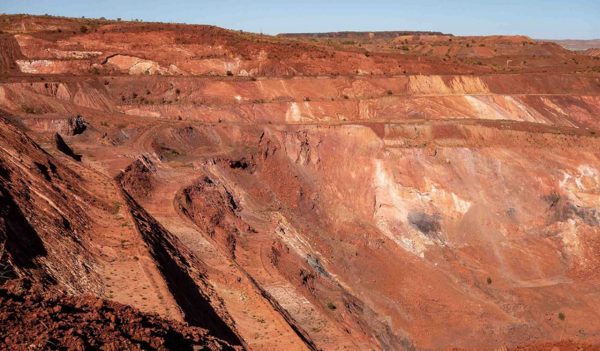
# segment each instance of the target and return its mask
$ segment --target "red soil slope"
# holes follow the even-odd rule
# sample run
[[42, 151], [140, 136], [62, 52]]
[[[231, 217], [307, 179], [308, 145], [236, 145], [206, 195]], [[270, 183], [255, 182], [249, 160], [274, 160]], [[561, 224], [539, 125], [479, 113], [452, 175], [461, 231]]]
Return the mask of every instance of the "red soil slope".
[[591, 48], [586, 50], [583, 52], [587, 55], [589, 55], [597, 58], [600, 57], [600, 48]]

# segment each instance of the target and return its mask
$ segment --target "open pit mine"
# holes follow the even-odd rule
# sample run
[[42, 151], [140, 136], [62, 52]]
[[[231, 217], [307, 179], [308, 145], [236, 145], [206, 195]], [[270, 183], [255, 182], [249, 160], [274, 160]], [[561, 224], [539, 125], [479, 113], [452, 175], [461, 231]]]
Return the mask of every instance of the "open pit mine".
[[572, 52], [555, 44], [518, 36], [461, 37], [432, 32], [328, 33], [267, 36], [206, 26], [14, 15], [0, 15], [0, 350], [518, 350], [579, 351], [600, 349], [600, 57], [593, 51]]

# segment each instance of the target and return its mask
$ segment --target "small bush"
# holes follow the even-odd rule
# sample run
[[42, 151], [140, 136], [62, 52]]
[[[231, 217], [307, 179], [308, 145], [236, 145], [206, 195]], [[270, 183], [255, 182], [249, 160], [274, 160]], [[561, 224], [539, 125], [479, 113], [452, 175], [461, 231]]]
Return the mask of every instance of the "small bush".
[[22, 105], [21, 107], [22, 111], [28, 114], [41, 114], [42, 112], [43, 111], [39, 110], [33, 106], [27, 105]]
[[328, 302], [327, 304], [327, 308], [333, 311], [337, 309], [337, 306], [332, 302]]
[[83, 24], [80, 28], [80, 32], [85, 34], [86, 33], [88, 32], [88, 27], [84, 25]]
[[113, 215], [117, 215], [120, 211], [122, 204], [118, 202], [114, 201], [116, 202], [113, 202], [113, 206], [112, 211], [111, 211]]
[[233, 76], [233, 72], [229, 70], [226, 72], [227, 77], [228, 76]]
[[488, 285], [491, 285], [492, 283], [492, 278], [491, 277], [487, 277], [486, 281]]
[[559, 312], [558, 315], [559, 320], [564, 321], [566, 317], [564, 313], [563, 312]]

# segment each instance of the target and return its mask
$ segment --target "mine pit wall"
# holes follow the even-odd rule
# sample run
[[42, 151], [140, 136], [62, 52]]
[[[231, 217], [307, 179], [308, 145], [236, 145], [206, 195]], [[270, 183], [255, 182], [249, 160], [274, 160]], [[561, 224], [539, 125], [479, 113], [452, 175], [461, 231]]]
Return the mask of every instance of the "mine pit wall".
[[0, 110], [0, 196], [2, 200], [0, 206], [0, 247], [5, 249], [2, 261], [8, 257], [13, 270], [18, 276], [27, 277], [35, 281], [45, 283], [56, 283], [62, 289], [70, 293], [98, 293], [101, 289], [100, 279], [96, 271], [97, 262], [92, 254], [93, 246], [88, 235], [91, 229], [90, 220], [85, 211], [95, 200], [81, 186], [81, 179], [64, 163], [48, 154], [24, 132], [4, 118], [11, 117]]
[[[263, 251], [254, 253], [244, 252], [258, 234], [246, 231], [249, 226], [241, 216], [239, 198], [234, 199], [235, 206], [229, 205], [232, 192], [226, 189], [238, 189], [247, 177], [267, 178], [265, 189], [269, 188], [275, 191], [285, 208], [305, 212], [304, 220], [310, 221], [312, 212], [310, 202], [280, 193], [287, 192], [285, 184], [294, 183], [293, 179], [299, 176], [293, 162], [289, 161], [283, 152], [268, 156], [262, 156], [270, 153], [267, 144], [282, 150], [295, 142], [289, 139], [285, 147], [277, 141], [270, 145], [268, 132], [257, 151], [242, 158], [221, 159], [216, 161], [217, 175], [203, 176], [176, 196], [175, 203], [182, 215], [191, 219], [204, 233], [208, 233], [227, 253], [232, 251], [226, 236], [233, 235], [236, 241], [240, 241], [242, 256], [264, 255]], [[310, 250], [304, 251], [295, 240], [307, 240], [311, 242], [315, 235], [310, 227], [299, 226], [296, 233], [293, 225], [289, 228], [279, 227], [271, 234], [264, 233], [272, 244], [270, 254], [260, 258], [277, 271], [324, 316], [352, 331], [352, 336], [344, 337], [357, 345], [377, 345], [384, 349], [397, 349], [411, 344], [405, 334], [398, 328], [392, 331], [391, 327], [377, 317], [377, 313], [337, 282], [319, 261], [320, 253]], [[309, 345], [323, 346], [323, 336], [297, 320], [297, 311], [290, 312], [261, 284], [265, 284], [261, 278], [252, 276], [253, 269], [247, 267], [244, 271], [271, 304]], [[294, 160], [305, 164], [319, 161], [308, 156], [308, 150], [299, 150], [303, 155]], [[290, 132], [289, 137], [304, 141], [308, 136], [299, 130], [297, 134]], [[306, 193], [314, 194], [307, 183], [295, 184]], [[340, 313], [334, 313], [326, 304], [334, 300]], [[263, 213], [269, 210], [253, 208], [251, 212]], [[273, 179], [270, 171], [273, 167], [279, 170]], [[291, 210], [290, 217], [295, 218], [298, 214]], [[261, 202], [265, 199], [256, 198], [250, 201]], [[313, 147], [317, 140], [312, 140], [308, 143]], [[334, 330], [330, 330], [331, 337], [336, 337]], [[237, 261], [243, 268], [246, 262]], [[265, 227], [258, 231], [269, 231]], [[311, 221], [316, 226], [318, 220]]]
[[[436, 329], [436, 342], [426, 341], [432, 348], [457, 343], [455, 335], [466, 335], [461, 344], [466, 347], [476, 342], [484, 348], [494, 344], [493, 338], [471, 335], [467, 332], [477, 320], [470, 313], [487, 313], [496, 322], [485, 324], [497, 334], [516, 343], [524, 342], [533, 337], [560, 337], [552, 321], [529, 325], [516, 322], [527, 317], [505, 305], [509, 301], [526, 301], [533, 314], [552, 314], [556, 308], [564, 308], [574, 313], [586, 303], [579, 300], [562, 307], [557, 307], [569, 292], [581, 285], [568, 285], [571, 274], [592, 277], [596, 258], [598, 223], [596, 211], [599, 138], [589, 131], [551, 127], [537, 124], [489, 121], [485, 123], [441, 121], [432, 123], [385, 127], [364, 125], [264, 127], [264, 134], [256, 133], [257, 150], [218, 162], [222, 180], [231, 179], [227, 187], [245, 187], [245, 193], [257, 194], [256, 187], [272, 193], [277, 200], [275, 208], [282, 207], [298, 233], [331, 260], [323, 267], [353, 267], [354, 253], [336, 241], [366, 243], [356, 248], [361, 264], [360, 270], [332, 272], [352, 287], [355, 294], [365, 296], [378, 315], [390, 314], [394, 330], [406, 329], [408, 336], [423, 328]], [[296, 282], [298, 266], [318, 277], [321, 273], [306, 267], [304, 260], [283, 254], [277, 261], [289, 281]], [[470, 306], [484, 296], [491, 301], [477, 309], [451, 312], [466, 319], [450, 326], [430, 325], [435, 318], [450, 318], [448, 306]], [[415, 277], [407, 272], [418, 272], [418, 286], [440, 286], [438, 291], [416, 289], [416, 295], [410, 296], [398, 292]], [[473, 275], [447, 271], [464, 260], [477, 260], [478, 266]], [[363, 282], [382, 272], [398, 291], [389, 291], [389, 285], [378, 282], [368, 286]], [[483, 272], [488, 272], [502, 293], [476, 283], [487, 279]], [[322, 227], [328, 238], [296, 224], [303, 221]], [[426, 311], [418, 310], [418, 301], [433, 299], [439, 304]], [[371, 294], [370, 290], [393, 294], [394, 305]], [[533, 291], [551, 285], [544, 297], [531, 298], [526, 291]], [[466, 246], [485, 252], [488, 258], [471, 257]], [[312, 199], [313, 208], [305, 207], [299, 193], [289, 189], [301, 189], [303, 199]], [[456, 258], [446, 256], [447, 247], [460, 251]], [[353, 223], [353, 219], [372, 222], [374, 228]], [[317, 211], [329, 214], [316, 221], [310, 216]], [[345, 233], [360, 233], [367, 239], [347, 237]], [[325, 295], [316, 294], [318, 301], [335, 289], [324, 287]], [[488, 184], [482, 188], [469, 189], [465, 184]], [[249, 167], [237, 167], [236, 160], [245, 160]], [[569, 330], [583, 326], [578, 318]], [[294, 238], [294, 231], [288, 231], [281, 237]], [[257, 183], [246, 183], [248, 178], [256, 178]], [[334, 219], [351, 218], [345, 223]], [[243, 134], [250, 139], [254, 131]]]
[[172, 295], [184, 314], [184, 320], [194, 326], [198, 326], [209, 330], [211, 334], [224, 340], [234, 345], [244, 345], [244, 342], [236, 332], [234, 322], [222, 305], [215, 293], [206, 281], [203, 273], [202, 264], [183, 248], [176, 238], [175, 238], [138, 204], [128, 191], [126, 185], [122, 182], [123, 174], [117, 177], [124, 198], [137, 228], [148, 247]]
[[[377, 188], [366, 197], [376, 199], [376, 211], [373, 215], [382, 231], [387, 233], [402, 246], [402, 240], [395, 236], [416, 232], [411, 241], [423, 240], [429, 242], [431, 234], [441, 229], [444, 245], [478, 245], [477, 241], [486, 241], [513, 235], [511, 228], [513, 219], [502, 225], [504, 234], [499, 234], [492, 230], [480, 234], [468, 224], [479, 216], [485, 217], [481, 210], [482, 206], [492, 213], [506, 211], [500, 204], [514, 207], [512, 212], [524, 228], [534, 224], [545, 209], [543, 202], [534, 200], [554, 191], [560, 192], [562, 197], [572, 197], [566, 189], [558, 188], [562, 177], [559, 170], [546, 172], [533, 165], [538, 163], [550, 164], [566, 173], [579, 177], [579, 172], [563, 160], [577, 158], [584, 164], [593, 164], [594, 169], [598, 169], [598, 159], [593, 155], [598, 146], [598, 138], [581, 138], [550, 134], [540, 135], [522, 132], [501, 133], [489, 130], [479, 137], [470, 133], [472, 138], [467, 144], [460, 144], [461, 136], [448, 135], [447, 144], [437, 138], [414, 140], [408, 139], [407, 148], [389, 151], [389, 157], [381, 157], [380, 163], [371, 168], [375, 180], [369, 180], [368, 174], [362, 174], [352, 164], [367, 165], [374, 160], [358, 158], [350, 160], [341, 159], [334, 160], [321, 154], [321, 168], [336, 171], [317, 177], [333, 188], [330, 195], [324, 188], [321, 193], [323, 198], [336, 198], [336, 192], [341, 192], [344, 199], [357, 199], [357, 203], [347, 201], [346, 206], [358, 206], [350, 209], [350, 213], [366, 213], [374, 207], [367, 201], [361, 205], [358, 199], [365, 197], [359, 190], [372, 181]], [[567, 239], [572, 235], [567, 228], [564, 233], [565, 243], [561, 250], [569, 257], [567, 264], [557, 257], [542, 236], [535, 235], [534, 230], [524, 235], [537, 244], [525, 245], [526, 241], [518, 245], [528, 252], [519, 254], [522, 260], [535, 264], [540, 251], [554, 257], [544, 267], [543, 276], [561, 275], [564, 269], [586, 269], [589, 260], [596, 260], [590, 250], [584, 253], [573, 249], [578, 246], [566, 240], [587, 240], [591, 238], [587, 231], [597, 232], [599, 228], [582, 224], [576, 239]], [[519, 269], [514, 262], [505, 262], [493, 276], [507, 275], [509, 281], [518, 282], [538, 275], [534, 269]], [[429, 214], [441, 213], [440, 227], [427, 224], [423, 221], [411, 221], [410, 210], [424, 207]], [[350, 150], [354, 147], [331, 135], [323, 139], [322, 150], [326, 150], [337, 143], [338, 148]], [[460, 184], [481, 184], [496, 178], [504, 179], [493, 183], [479, 194], [468, 190]], [[530, 195], [519, 195], [506, 200], [499, 189], [505, 188], [512, 194], [523, 194], [515, 187], [518, 182], [525, 182]], [[426, 260], [435, 260], [433, 252], [438, 249], [437, 244], [426, 244], [423, 248], [431, 251], [423, 254]], [[518, 155], [521, 162], [526, 161], [533, 173], [523, 171], [520, 164], [511, 162]], [[538, 147], [551, 150], [556, 156], [555, 161], [551, 155], [534, 155]], [[405, 245], [405, 250], [420, 255], [418, 245]], [[399, 135], [388, 135], [389, 142], [404, 143]], [[595, 207], [592, 198], [578, 207]], [[426, 146], [429, 142], [442, 145], [429, 151]], [[535, 308], [546, 309], [544, 301], [537, 300]], [[453, 229], [458, 218], [464, 221], [459, 230]], [[406, 221], [405, 234], [399, 229], [402, 221]], [[594, 180], [584, 192], [591, 191], [597, 195], [593, 188]], [[462, 149], [466, 146], [470, 148], [482, 146], [482, 150]], [[476, 180], [471, 178], [479, 172], [483, 178]], [[443, 179], [462, 179], [449, 184]], [[357, 173], [354, 179], [343, 175]], [[499, 257], [510, 257], [508, 250]], [[495, 173], [496, 164], [501, 170], [500, 174]], [[509, 177], [519, 179], [514, 185]], [[431, 199], [434, 206], [430, 208], [427, 199]], [[561, 220], [560, 227], [570, 220]], [[507, 149], [493, 149], [493, 146]], [[378, 155], [373, 152], [363, 154]]]
[[[234, 243], [241, 238], [242, 233], [246, 232], [249, 227], [238, 215], [236, 201], [224, 185], [215, 178], [207, 175], [199, 178], [195, 183], [184, 189], [177, 195], [174, 201], [178, 210], [183, 217], [187, 217], [199, 228], [201, 232], [206, 234], [222, 248], [235, 261], [235, 244], [232, 248], [232, 242]], [[260, 282], [240, 264], [240, 270], [274, 309], [279, 313], [292, 329], [310, 350], [319, 350], [319, 342], [313, 339], [310, 332], [305, 329], [280, 303], [277, 299], [261, 286]], [[288, 272], [295, 277], [298, 266], [302, 266], [310, 269], [302, 260], [295, 260], [293, 269]]]
[[[493, 94], [510, 95], [533, 94], [600, 95], [600, 76], [592, 74], [582, 75], [550, 74], [537, 74], [451, 75], [425, 75], [379, 76], [297, 77], [293, 78], [271, 77], [261, 77], [253, 80], [242, 78], [179, 77], [152, 77], [146, 76], [136, 77], [118, 76], [112, 77], [86, 78], [89, 82], [96, 80], [103, 82], [113, 101], [119, 101], [123, 96], [126, 101], [133, 101], [132, 94], [136, 92], [138, 100], [144, 97], [151, 103], [157, 97], [166, 99], [191, 100], [208, 103], [214, 102], [223, 103], [240, 101], [235, 96], [240, 96], [244, 102], [277, 100], [291, 98], [295, 101], [302, 100], [307, 97], [319, 100], [342, 98], [346, 95], [350, 98], [369, 98], [386, 96], [390, 90], [392, 95]], [[62, 81], [68, 82], [68, 77]]]
[[13, 35], [4, 33], [0, 31], [0, 74], [10, 73], [14, 73], [19, 72], [17, 61], [23, 57], [18, 43]]
[[[82, 107], [100, 112], [121, 113], [144, 118], [171, 120], [192, 120], [213, 123], [223, 122], [262, 123], [344, 123], [352, 121], [403, 121], [419, 119], [483, 119], [524, 121], [552, 125], [572, 126], [600, 129], [600, 123], [596, 117], [600, 114], [600, 77], [593, 75], [576, 76], [555, 74], [545, 75], [522, 75], [354, 77], [296, 78], [292, 79], [262, 78], [255, 81], [243, 79], [221, 79], [182, 77], [92, 77], [80, 82], [69, 82], [69, 78], [61, 82], [4, 83], [0, 85], [0, 106], [31, 115], [39, 115], [75, 112]], [[565, 91], [565, 85], [573, 88]]]
[[0, 105], [13, 110], [22, 110], [27, 113], [32, 114], [76, 112], [82, 108], [88, 108], [106, 112], [114, 111], [114, 104], [108, 100], [107, 92], [102, 80], [93, 79], [75, 82], [55, 82], [47, 81], [43, 82], [19, 83], [4, 83], [0, 85]]

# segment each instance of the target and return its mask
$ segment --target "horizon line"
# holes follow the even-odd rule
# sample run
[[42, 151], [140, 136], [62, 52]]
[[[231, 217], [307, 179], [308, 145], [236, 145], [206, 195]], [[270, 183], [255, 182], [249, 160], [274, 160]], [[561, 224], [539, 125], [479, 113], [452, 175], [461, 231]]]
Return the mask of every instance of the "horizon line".
[[570, 37], [566, 38], [536, 38], [526, 34], [505, 34], [501, 33], [487, 34], [465, 34], [445, 33], [444, 31], [432, 29], [428, 30], [387, 29], [373, 30], [345, 29], [309, 32], [311, 31], [287, 32], [269, 33], [252, 31], [225, 27], [217, 24], [205, 23], [197, 23], [161, 20], [147, 20], [139, 18], [125, 19], [121, 17], [112, 18], [101, 16], [102, 17], [73, 16], [57, 15], [46, 13], [42, 14], [30, 13], [12, 13], [0, 12], [0, 16], [19, 16], [48, 17], [78, 20], [93, 20], [102, 21], [123, 22], [167, 24], [198, 26], [210, 26], [220, 28], [226, 30], [260, 35], [275, 36], [285, 35], [320, 34], [349, 33], [378, 33], [409, 32], [426, 34], [427, 33], [435, 33], [433, 35], [440, 35], [460, 37], [486, 37], [499, 36], [512, 37], [523, 36], [538, 41], [593, 41], [600, 40], [600, 37], [583, 39]]

